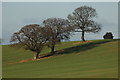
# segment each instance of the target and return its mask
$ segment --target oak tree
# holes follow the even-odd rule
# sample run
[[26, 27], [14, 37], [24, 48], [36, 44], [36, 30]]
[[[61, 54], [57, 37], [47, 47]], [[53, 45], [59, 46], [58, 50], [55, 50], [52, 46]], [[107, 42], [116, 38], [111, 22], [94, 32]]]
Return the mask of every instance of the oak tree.
[[49, 41], [48, 47], [52, 48], [51, 49], [51, 53], [55, 53], [54, 52], [55, 45], [63, 40], [66, 40], [70, 38], [70, 29], [68, 25], [69, 24], [68, 20], [63, 19], [59, 18], [49, 18], [45, 20], [44, 19], [43, 23], [45, 27], [44, 27], [46, 31], [48, 34], [47, 33], [48, 37], [48, 41]]
[[98, 16], [97, 15], [96, 10], [94, 8], [86, 6], [82, 6], [80, 7], [76, 9], [75, 9], [73, 13], [68, 15], [68, 19], [72, 27], [73, 25], [75, 32], [82, 32], [82, 38], [81, 36], [82, 41], [85, 41], [84, 36], [86, 31], [87, 32], [91, 32], [95, 33], [100, 31], [101, 29], [101, 25], [94, 21], [94, 17]]
[[31, 25], [27, 25], [23, 27], [17, 32], [14, 33], [11, 38], [11, 42], [17, 43], [23, 46], [24, 46], [24, 48], [34, 52], [34, 59], [40, 58], [39, 57], [39, 55], [42, 49], [46, 43], [47, 42], [46, 33], [42, 32], [44, 31], [44, 28], [37, 24], [29, 24]]

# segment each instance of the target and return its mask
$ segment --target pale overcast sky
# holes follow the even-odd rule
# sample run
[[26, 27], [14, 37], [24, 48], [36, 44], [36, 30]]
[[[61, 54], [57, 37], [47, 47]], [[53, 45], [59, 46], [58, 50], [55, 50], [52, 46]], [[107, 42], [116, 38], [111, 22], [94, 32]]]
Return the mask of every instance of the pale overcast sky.
[[[98, 23], [102, 24], [102, 29], [99, 33], [95, 34], [91, 33], [86, 33], [85, 38], [85, 39], [89, 40], [98, 39], [102, 39], [102, 36], [107, 32], [112, 32], [115, 38], [118, 38], [118, 3], [116, 2], [84, 2], [86, 3], [80, 2], [3, 2], [2, 5], [2, 38], [4, 39], [4, 43], [8, 43], [12, 34], [13, 33], [17, 31], [25, 25], [30, 24], [41, 24], [42, 21], [48, 18], [54, 18], [54, 17], [58, 18], [62, 18], [66, 19], [68, 15], [69, 14], [73, 12], [74, 10], [75, 9], [79, 7], [84, 5], [89, 6], [95, 8], [98, 14], [98, 17], [96, 19]], [[80, 40], [81, 34], [82, 33], [77, 33], [71, 37], [70, 41], [76, 40]]]

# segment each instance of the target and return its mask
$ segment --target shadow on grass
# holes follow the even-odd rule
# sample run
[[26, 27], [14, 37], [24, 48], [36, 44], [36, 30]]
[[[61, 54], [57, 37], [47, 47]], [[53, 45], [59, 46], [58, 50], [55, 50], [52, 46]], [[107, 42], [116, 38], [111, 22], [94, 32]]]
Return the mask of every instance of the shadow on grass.
[[80, 44], [76, 46], [71, 47], [60, 50], [56, 51], [55, 52], [54, 54], [48, 53], [44, 55], [43, 55], [39, 58], [49, 57], [50, 56], [62, 54], [67, 54], [80, 52], [89, 50], [98, 46], [101, 44], [107, 43], [108, 42], [115, 41], [118, 39], [115, 39], [111, 40], [105, 40], [101, 41], [89, 42], [84, 44]]

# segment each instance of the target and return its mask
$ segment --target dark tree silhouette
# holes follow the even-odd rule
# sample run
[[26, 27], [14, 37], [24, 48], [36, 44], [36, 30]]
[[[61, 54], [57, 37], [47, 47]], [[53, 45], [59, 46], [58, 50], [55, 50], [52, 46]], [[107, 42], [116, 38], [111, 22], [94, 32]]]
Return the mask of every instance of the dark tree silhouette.
[[113, 35], [111, 32], [107, 32], [103, 37], [105, 39], [113, 39], [114, 36]]
[[48, 19], [43, 21], [43, 23], [45, 27], [44, 27], [46, 32], [48, 36], [48, 40], [49, 42], [48, 47], [52, 48], [51, 49], [51, 53], [54, 53], [54, 49], [56, 44], [60, 42], [62, 41], [60, 40], [65, 40], [69, 39], [70, 35], [70, 30], [71, 30], [68, 25], [69, 24], [67, 20], [59, 18], [50, 18]]
[[101, 25], [94, 21], [93, 22], [93, 18], [97, 16], [96, 10], [94, 8], [86, 6], [82, 6], [78, 8], [74, 10], [74, 11], [71, 16], [71, 14], [68, 15], [68, 19], [72, 27], [73, 25], [75, 32], [82, 32], [82, 38], [81, 36], [82, 41], [85, 41], [84, 36], [86, 31], [87, 32], [91, 32], [95, 33], [100, 31], [101, 29]]
[[13, 44], [18, 43], [23, 46], [24, 46], [24, 48], [34, 52], [35, 54], [34, 55], [34, 59], [35, 59], [39, 58], [39, 54], [41, 51], [43, 47], [46, 43], [47, 42], [46, 33], [42, 31], [44, 31], [44, 28], [43, 27], [39, 27], [41, 26], [37, 24], [29, 24], [31, 25], [27, 25], [21, 28], [19, 32], [15, 32], [12, 36], [11, 38], [11, 42], [13, 42], [15, 43]]

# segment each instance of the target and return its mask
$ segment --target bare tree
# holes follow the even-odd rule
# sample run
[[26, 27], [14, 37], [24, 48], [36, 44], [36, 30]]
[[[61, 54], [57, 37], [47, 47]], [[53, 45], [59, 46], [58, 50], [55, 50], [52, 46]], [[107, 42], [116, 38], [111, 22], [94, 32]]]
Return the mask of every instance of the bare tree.
[[52, 48], [51, 49], [51, 53], [54, 53], [54, 49], [56, 44], [59, 42], [61, 42], [61, 40], [66, 40], [70, 38], [70, 29], [68, 25], [69, 23], [67, 20], [59, 18], [50, 18], [48, 19], [43, 21], [43, 23], [45, 27], [44, 27], [46, 31], [48, 34], [47, 33], [48, 37], [48, 41], [49, 41], [48, 47]]
[[42, 32], [44, 31], [44, 28], [37, 24], [29, 24], [31, 25], [27, 25], [21, 28], [19, 32], [15, 32], [12, 36], [11, 38], [11, 42], [18, 43], [23, 46], [26, 47], [24, 48], [34, 52], [35, 54], [34, 55], [34, 59], [35, 59], [39, 58], [39, 54], [41, 51], [43, 47], [46, 43], [47, 42], [46, 33]]
[[81, 36], [82, 41], [85, 41], [84, 36], [85, 32], [91, 32], [95, 33], [100, 31], [101, 29], [101, 25], [94, 21], [93, 18], [97, 16], [96, 10], [94, 8], [86, 6], [82, 6], [78, 8], [74, 10], [74, 11], [71, 16], [71, 14], [68, 15], [68, 19], [72, 27], [73, 25], [75, 32], [82, 32], [82, 38]]

